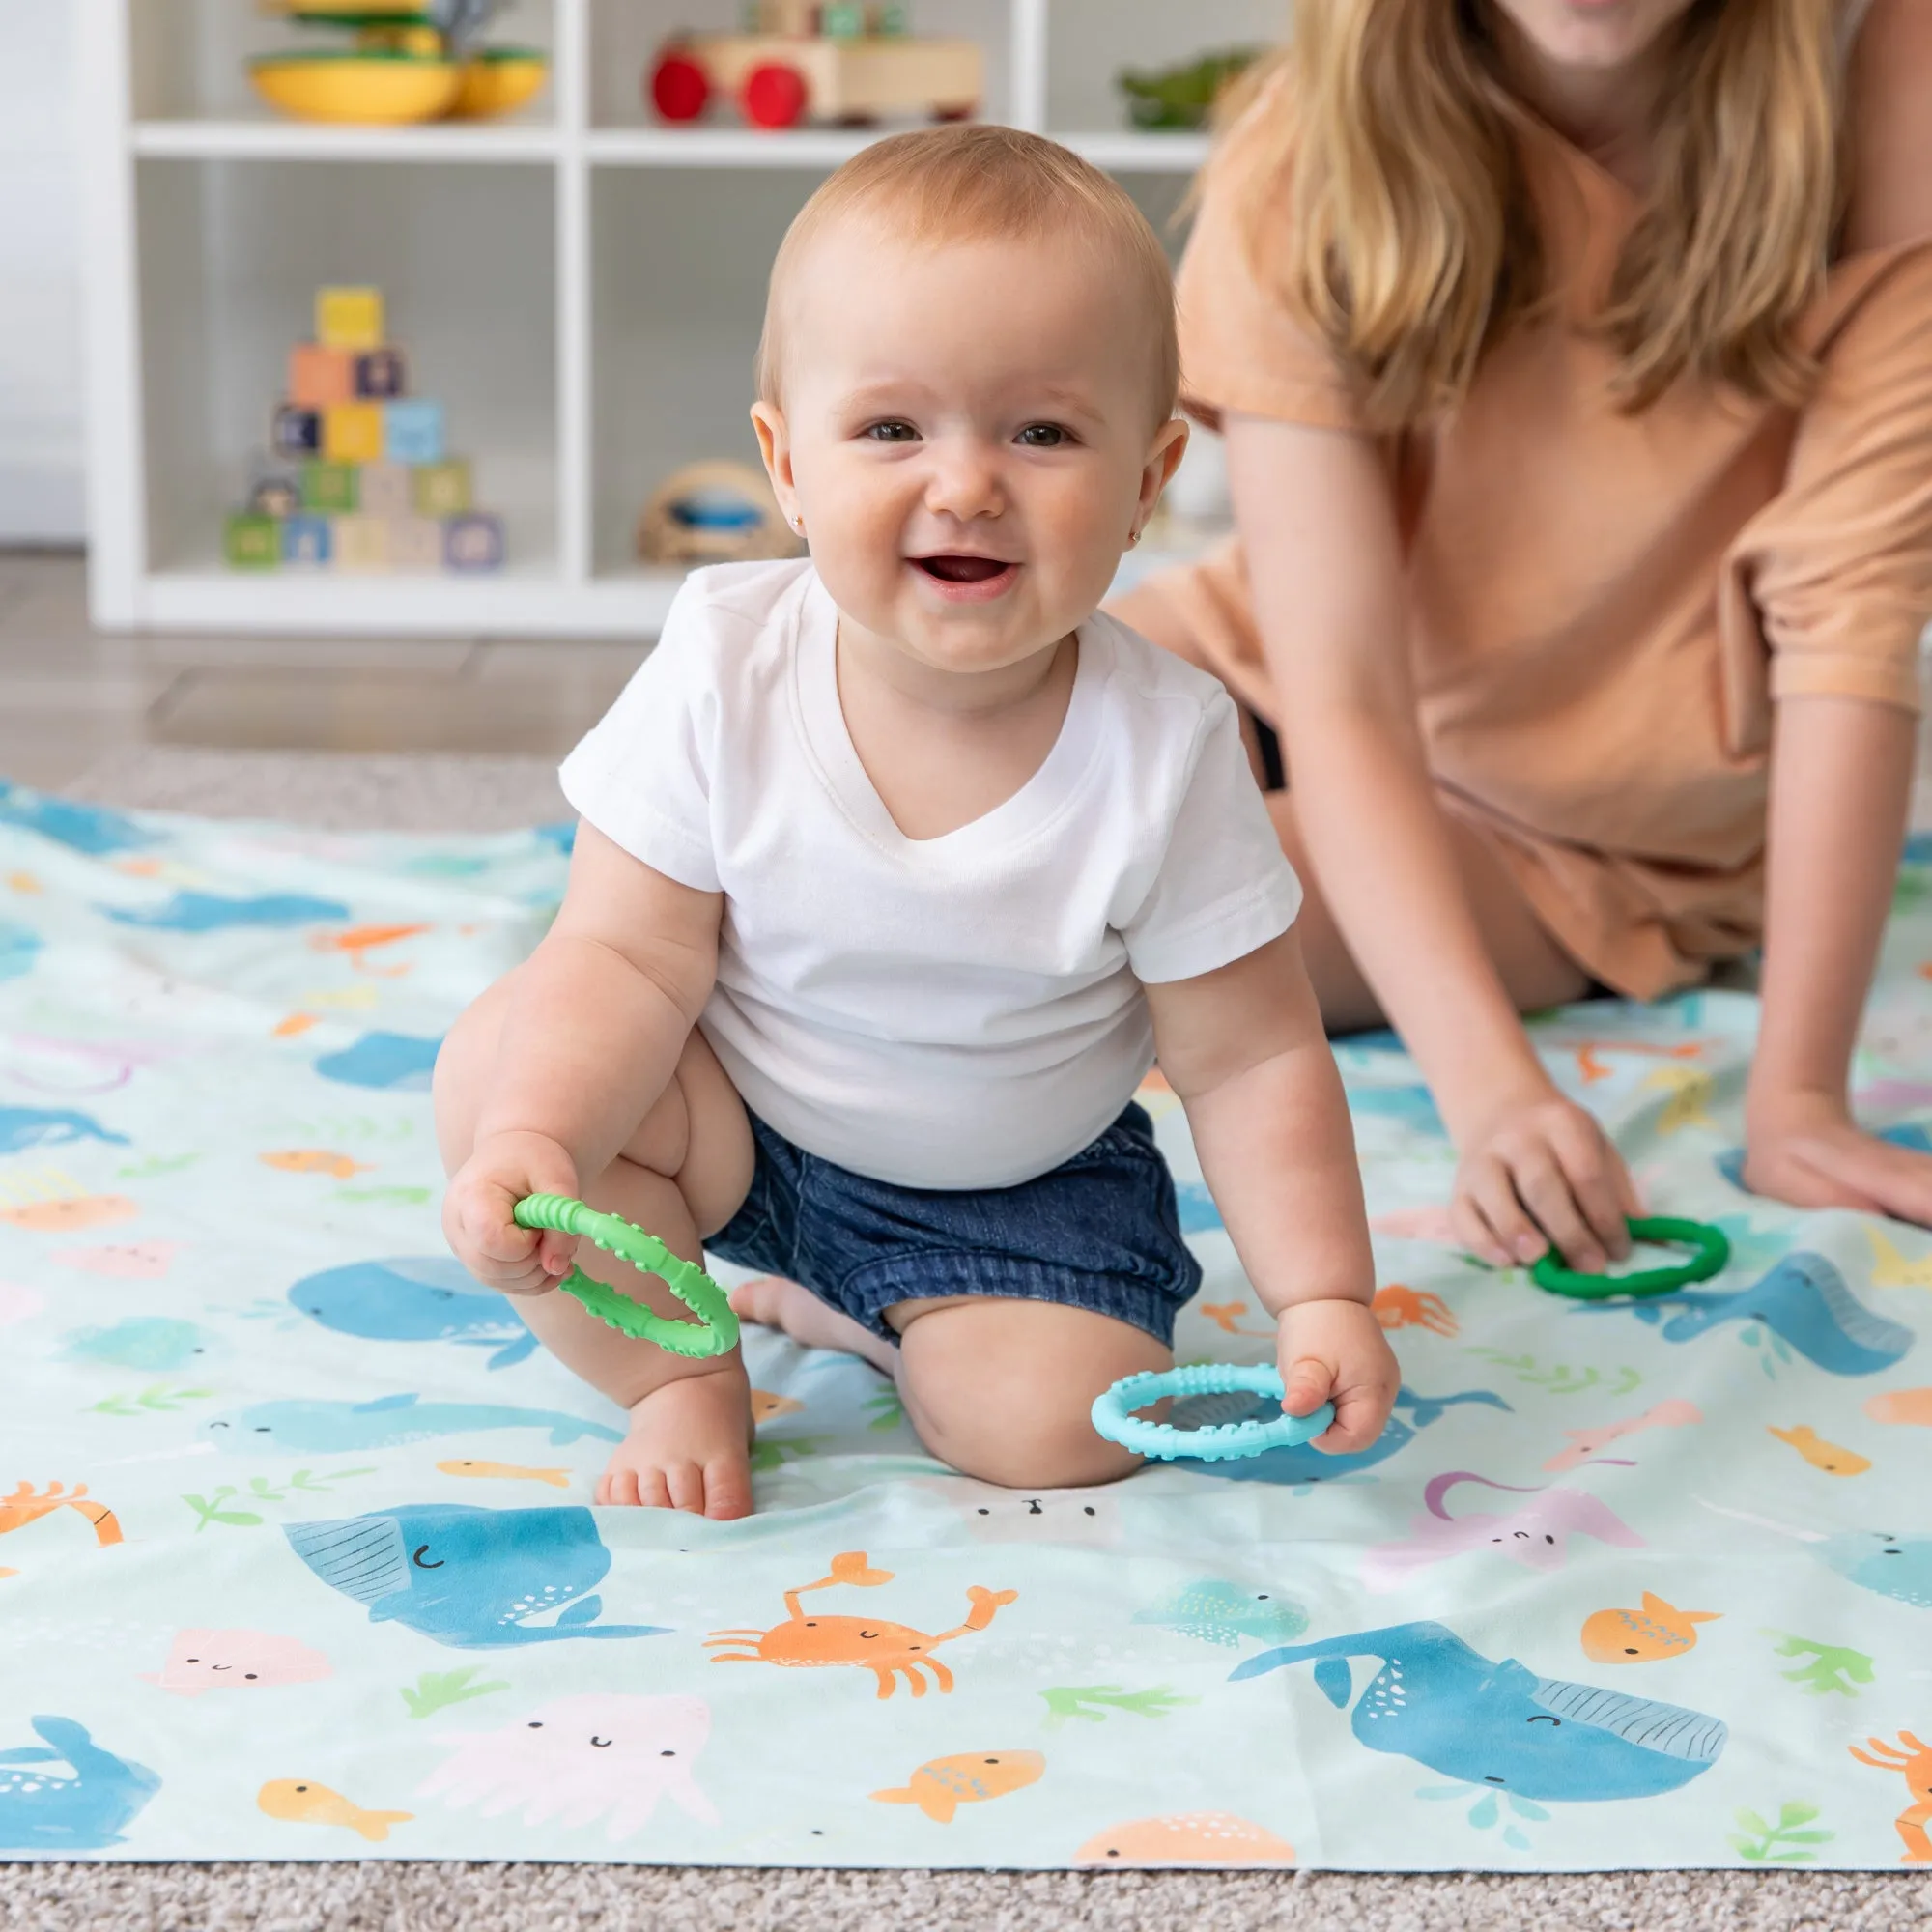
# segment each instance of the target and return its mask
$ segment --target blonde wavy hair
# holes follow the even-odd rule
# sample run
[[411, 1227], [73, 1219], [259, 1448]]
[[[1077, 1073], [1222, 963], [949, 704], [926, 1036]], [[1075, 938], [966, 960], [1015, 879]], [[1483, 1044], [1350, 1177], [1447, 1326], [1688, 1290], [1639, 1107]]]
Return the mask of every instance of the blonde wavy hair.
[[[1368, 426], [1384, 433], [1421, 426], [1452, 411], [1466, 394], [1485, 353], [1507, 329], [1540, 313], [1551, 293], [1518, 136], [1527, 115], [1503, 83], [1491, 0], [1296, 0], [1291, 38], [1223, 100], [1224, 139], [1205, 178], [1208, 192], [1231, 192], [1256, 266], [1322, 334], [1356, 380]], [[1840, 0], [1695, 0], [1676, 24], [1653, 135], [1653, 186], [1623, 246], [1592, 326], [1618, 355], [1615, 394], [1626, 412], [1642, 412], [1687, 375], [1759, 399], [1800, 401], [1816, 374], [1794, 327], [1822, 285], [1842, 213]]]

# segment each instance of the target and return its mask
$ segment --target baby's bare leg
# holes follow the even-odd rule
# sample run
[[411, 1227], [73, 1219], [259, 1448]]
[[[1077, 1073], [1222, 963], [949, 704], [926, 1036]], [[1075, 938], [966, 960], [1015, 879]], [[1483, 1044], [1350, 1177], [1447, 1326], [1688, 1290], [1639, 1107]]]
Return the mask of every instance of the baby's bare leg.
[[[551, 1351], [586, 1381], [630, 1411], [631, 1429], [599, 1481], [596, 1501], [681, 1508], [722, 1519], [750, 1513], [749, 1393], [740, 1354], [689, 1360], [614, 1330], [592, 1316], [572, 1296], [550, 1293], [517, 1299], [518, 1312]], [[581, 1182], [587, 1204], [621, 1215], [659, 1236], [675, 1254], [702, 1264], [701, 1236], [725, 1224], [749, 1189], [754, 1156], [743, 1106], [702, 1037], [693, 1032], [671, 1082], [609, 1169]], [[483, 995], [458, 1021], [439, 1057], [435, 1084], [437, 1128], [445, 1168], [453, 1174], [469, 1156], [494, 1065], [514, 973]], [[665, 1284], [583, 1241], [576, 1264], [664, 1315], [688, 1319], [689, 1312]]]
[[887, 1320], [903, 1334], [897, 1381], [911, 1421], [927, 1449], [964, 1473], [1014, 1488], [1074, 1487], [1113, 1481], [1131, 1472], [1141, 1460], [1094, 1432], [1090, 1413], [1094, 1399], [1125, 1375], [1172, 1368], [1172, 1352], [1145, 1332], [1111, 1317], [1065, 1305], [990, 1297], [959, 1297], [899, 1303], [887, 1311]]

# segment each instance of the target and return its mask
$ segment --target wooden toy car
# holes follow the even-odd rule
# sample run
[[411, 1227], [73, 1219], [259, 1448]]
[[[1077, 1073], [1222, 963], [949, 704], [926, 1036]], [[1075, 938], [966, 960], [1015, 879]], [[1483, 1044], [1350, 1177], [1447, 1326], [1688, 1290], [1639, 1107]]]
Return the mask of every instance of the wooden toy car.
[[928, 113], [941, 120], [968, 119], [978, 112], [982, 91], [982, 50], [973, 41], [914, 38], [904, 31], [902, 8], [890, 4], [810, 4], [810, 0], [757, 0], [754, 32], [679, 35], [662, 47], [647, 80], [647, 96], [662, 120], [678, 124], [699, 119], [715, 95], [732, 98], [752, 126], [781, 129], [809, 120], [865, 126], [886, 115]]

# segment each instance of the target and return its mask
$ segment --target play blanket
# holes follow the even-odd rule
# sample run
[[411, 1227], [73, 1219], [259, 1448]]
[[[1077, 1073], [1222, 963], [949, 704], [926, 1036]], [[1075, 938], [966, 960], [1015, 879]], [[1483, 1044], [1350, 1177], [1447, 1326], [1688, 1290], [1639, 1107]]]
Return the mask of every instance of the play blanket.
[[[536, 943], [562, 890], [569, 836], [370, 838], [109, 812], [0, 787], [0, 1855], [143, 1859], [437, 1858], [883, 1866], [1323, 1865], [1366, 1869], [1890, 1864], [1927, 1858], [1932, 1780], [1932, 1236], [1848, 1212], [1794, 1213], [1741, 1191], [1735, 1149], [1755, 1003], [1737, 993], [1565, 1009], [1534, 1023], [1548, 1066], [1612, 1124], [1654, 1211], [1718, 1221], [1734, 1250], [1721, 1277], [1656, 1302], [1579, 1306], [1467, 1262], [1446, 1229], [1451, 1149], [1414, 1066], [1386, 1037], [1340, 1045], [1368, 1182], [1382, 1319], [1404, 1369], [1396, 1417], [1369, 1453], [1152, 1467], [1109, 1490], [1026, 1495], [960, 1479], [922, 1452], [887, 1381], [858, 1361], [753, 1333], [758, 1514], [732, 1525], [588, 1504], [619, 1414], [538, 1350], [509, 1304], [465, 1278], [441, 1246], [428, 1082], [439, 1038], [462, 1005]], [[1932, 1107], [1932, 851], [1913, 851], [1858, 1065], [1861, 1109], [1917, 1148]], [[1155, 1081], [1147, 1092], [1208, 1279], [1178, 1338], [1182, 1359], [1266, 1359], [1269, 1334], [1200, 1179], [1179, 1106]]]

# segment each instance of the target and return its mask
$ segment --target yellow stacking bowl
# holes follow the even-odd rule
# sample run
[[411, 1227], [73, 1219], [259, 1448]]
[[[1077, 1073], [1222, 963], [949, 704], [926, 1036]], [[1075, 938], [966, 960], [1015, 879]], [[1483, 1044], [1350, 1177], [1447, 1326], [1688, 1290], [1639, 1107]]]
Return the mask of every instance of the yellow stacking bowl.
[[286, 113], [311, 121], [369, 124], [413, 123], [448, 113], [459, 96], [461, 77], [457, 66], [449, 60], [392, 52], [342, 52], [288, 53], [258, 57], [248, 63], [251, 81], [265, 99]]
[[545, 55], [531, 48], [507, 46], [480, 50], [467, 61], [461, 70], [457, 96], [448, 113], [458, 118], [489, 118], [512, 112], [539, 92], [548, 74]]

